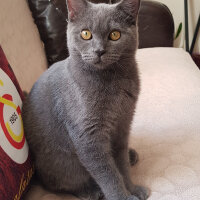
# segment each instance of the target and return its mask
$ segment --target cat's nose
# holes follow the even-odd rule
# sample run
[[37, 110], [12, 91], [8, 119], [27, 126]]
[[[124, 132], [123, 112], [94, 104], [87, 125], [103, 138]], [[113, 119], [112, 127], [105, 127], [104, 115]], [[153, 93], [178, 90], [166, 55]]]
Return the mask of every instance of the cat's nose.
[[95, 53], [100, 57], [107, 52], [104, 50], [96, 50]]

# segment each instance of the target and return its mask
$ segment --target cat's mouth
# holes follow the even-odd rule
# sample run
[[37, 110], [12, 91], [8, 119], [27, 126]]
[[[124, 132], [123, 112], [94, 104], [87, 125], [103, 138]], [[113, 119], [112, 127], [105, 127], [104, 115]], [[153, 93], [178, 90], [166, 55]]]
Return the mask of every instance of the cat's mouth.
[[82, 58], [87, 64], [95, 66], [99, 68], [100, 66], [100, 68], [104, 68], [113, 63], [117, 61], [117, 57], [111, 56], [110, 57], [107, 55], [98, 56], [94, 55], [96, 56], [86, 55], [82, 55]]
[[101, 64], [102, 62], [102, 60], [100, 56], [94, 64]]

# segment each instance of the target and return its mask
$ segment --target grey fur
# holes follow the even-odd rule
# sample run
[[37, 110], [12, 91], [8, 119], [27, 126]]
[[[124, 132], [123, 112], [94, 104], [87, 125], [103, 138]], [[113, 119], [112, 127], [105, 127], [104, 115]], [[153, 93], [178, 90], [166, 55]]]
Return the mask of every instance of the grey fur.
[[[139, 0], [125, 0], [119, 3], [111, 5], [105, 4], [95, 4], [89, 3], [83, 0], [68, 0], [69, 18], [69, 23], [67, 32], [70, 57], [65, 60], [55, 64], [41, 76], [39, 80], [35, 83], [23, 106], [23, 117], [26, 137], [33, 155], [36, 169], [42, 181], [47, 188], [54, 191], [63, 191], [94, 200], [101, 199], [103, 194], [105, 199], [110, 200], [144, 200], [148, 198], [148, 193], [146, 189], [142, 187], [133, 185], [131, 181], [129, 171], [130, 166], [128, 152], [128, 138], [130, 125], [138, 97], [139, 91], [139, 80], [137, 66], [135, 59], [135, 54], [137, 47], [137, 29], [135, 25], [139, 4]], [[88, 29], [93, 33], [93, 38], [88, 41], [83, 40], [80, 36], [81, 29]], [[112, 41], [108, 39], [109, 33], [113, 30], [121, 30], [121, 38], [117, 41]], [[95, 52], [102, 49], [106, 52], [99, 58]], [[132, 158], [134, 158], [133, 151]]]

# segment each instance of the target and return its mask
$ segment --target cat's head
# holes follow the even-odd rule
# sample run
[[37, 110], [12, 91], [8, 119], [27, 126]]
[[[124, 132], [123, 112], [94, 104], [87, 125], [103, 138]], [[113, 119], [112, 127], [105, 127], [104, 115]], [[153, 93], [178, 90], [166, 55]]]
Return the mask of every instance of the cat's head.
[[68, 46], [70, 54], [79, 56], [83, 61], [91, 66], [101, 69], [103, 69], [117, 62], [121, 59], [129, 59], [133, 57], [135, 53], [137, 46], [137, 18], [140, 2], [140, 0], [123, 0], [115, 4], [95, 4], [88, 2], [85, 0], [67, 0], [68, 14], [69, 21], [68, 26], [67, 34], [68, 40]]

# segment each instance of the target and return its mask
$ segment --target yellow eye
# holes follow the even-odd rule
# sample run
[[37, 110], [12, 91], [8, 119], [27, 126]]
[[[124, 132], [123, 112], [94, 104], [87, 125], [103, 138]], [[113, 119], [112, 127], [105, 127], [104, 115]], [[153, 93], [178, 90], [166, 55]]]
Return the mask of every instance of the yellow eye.
[[112, 31], [109, 36], [110, 39], [114, 41], [116, 41], [120, 39], [121, 35], [122, 34], [118, 31]]
[[81, 37], [85, 40], [90, 40], [92, 37], [92, 33], [88, 30], [83, 30], [81, 33]]

